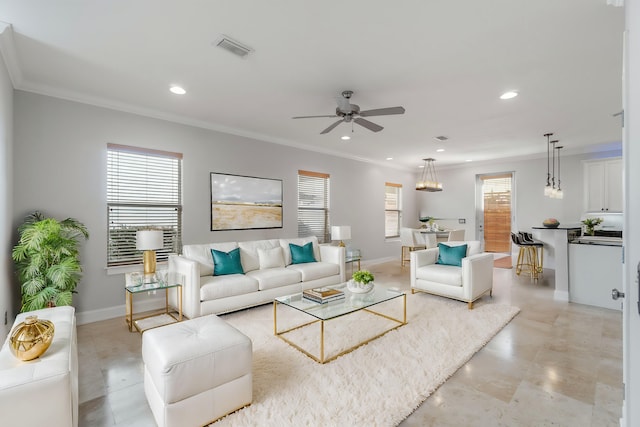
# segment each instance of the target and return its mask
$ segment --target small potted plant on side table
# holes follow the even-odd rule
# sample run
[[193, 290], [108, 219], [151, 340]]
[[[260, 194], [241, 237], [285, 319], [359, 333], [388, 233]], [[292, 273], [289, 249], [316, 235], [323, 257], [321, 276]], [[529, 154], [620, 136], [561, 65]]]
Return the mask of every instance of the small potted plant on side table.
[[374, 275], [370, 271], [366, 270], [359, 270], [354, 272], [352, 276], [352, 280], [348, 282], [347, 286], [349, 290], [354, 293], [364, 293], [368, 292], [372, 290], [374, 286]]

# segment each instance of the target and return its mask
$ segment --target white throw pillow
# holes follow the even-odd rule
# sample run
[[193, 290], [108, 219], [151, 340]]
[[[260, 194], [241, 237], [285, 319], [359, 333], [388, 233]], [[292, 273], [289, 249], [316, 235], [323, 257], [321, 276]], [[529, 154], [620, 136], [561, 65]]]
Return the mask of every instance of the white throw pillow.
[[284, 259], [281, 246], [276, 248], [266, 249], [257, 248], [259, 261], [260, 269], [275, 268], [281, 268], [285, 267]]

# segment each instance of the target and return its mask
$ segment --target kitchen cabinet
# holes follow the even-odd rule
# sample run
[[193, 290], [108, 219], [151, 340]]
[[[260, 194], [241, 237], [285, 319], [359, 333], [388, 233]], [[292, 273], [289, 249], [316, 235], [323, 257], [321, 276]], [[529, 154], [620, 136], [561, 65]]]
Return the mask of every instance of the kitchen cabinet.
[[622, 180], [623, 164], [621, 158], [593, 161], [588, 161], [584, 163], [584, 199], [586, 212], [622, 212], [623, 208], [622, 191]]
[[573, 302], [617, 310], [621, 310], [621, 302], [611, 299], [611, 289], [616, 288], [621, 289], [622, 283], [622, 246], [570, 243], [569, 248], [569, 300]]

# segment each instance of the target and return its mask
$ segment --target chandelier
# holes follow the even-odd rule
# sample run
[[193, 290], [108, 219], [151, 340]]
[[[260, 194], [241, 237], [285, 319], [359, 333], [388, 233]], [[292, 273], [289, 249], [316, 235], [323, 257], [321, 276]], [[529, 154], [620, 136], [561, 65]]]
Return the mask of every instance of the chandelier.
[[[543, 135], [547, 138], [547, 175], [546, 184], [544, 190], [544, 195], [551, 198], [562, 199], [563, 197], [563, 192], [561, 188], [560, 173], [560, 150], [564, 146], [556, 146], [559, 140], [549, 140], [553, 133], [547, 133]], [[556, 164], [556, 151], [557, 149], [558, 167], [558, 184], [556, 189], [555, 162]]]
[[434, 165], [435, 159], [431, 158], [427, 158], [423, 159], [424, 165], [422, 173], [420, 179], [416, 184], [416, 190], [422, 191], [433, 192], [443, 191], [442, 183], [438, 182], [437, 176]]

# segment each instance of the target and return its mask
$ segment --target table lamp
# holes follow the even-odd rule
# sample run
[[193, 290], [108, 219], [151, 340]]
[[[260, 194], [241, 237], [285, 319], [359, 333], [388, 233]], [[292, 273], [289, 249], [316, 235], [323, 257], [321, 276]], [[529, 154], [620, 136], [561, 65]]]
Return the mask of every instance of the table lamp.
[[332, 240], [340, 240], [339, 247], [345, 247], [343, 240], [347, 240], [351, 239], [351, 226], [331, 226], [331, 234]]
[[136, 231], [136, 249], [144, 251], [143, 258], [144, 274], [153, 274], [156, 270], [156, 255], [155, 250], [163, 248], [163, 234], [162, 230], [145, 229]]

